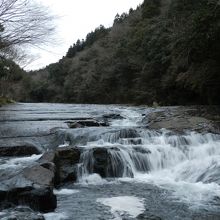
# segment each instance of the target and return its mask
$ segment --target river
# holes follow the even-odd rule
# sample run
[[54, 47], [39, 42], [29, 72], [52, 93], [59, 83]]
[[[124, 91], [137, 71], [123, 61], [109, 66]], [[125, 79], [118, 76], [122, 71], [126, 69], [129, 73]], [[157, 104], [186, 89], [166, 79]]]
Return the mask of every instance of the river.
[[[83, 220], [100, 220], [111, 219], [120, 220], [131, 219], [194, 220], [220, 219], [220, 139], [220, 135], [209, 133], [200, 133], [189, 131], [179, 134], [163, 129], [156, 130], [148, 129], [142, 120], [150, 113], [159, 109], [143, 107], [136, 107], [117, 105], [87, 105], [65, 104], [25, 104], [19, 103], [0, 108], [0, 145], [4, 146], [19, 142], [29, 142], [44, 150], [67, 146], [77, 146], [83, 149], [77, 169], [77, 182], [66, 184], [54, 191], [58, 200], [57, 208], [54, 212], [43, 214], [46, 220], [76, 219]], [[40, 156], [34, 154], [30, 157], [8, 158], [0, 157], [0, 170], [16, 170], [32, 165]], [[110, 127], [91, 127], [70, 129], [67, 122], [79, 118], [102, 118], [105, 115], [114, 115], [118, 117], [108, 118]], [[94, 171], [94, 159], [93, 150], [98, 148], [107, 150], [110, 165], [105, 179]], [[5, 219], [12, 214], [10, 210], [5, 209], [0, 212], [0, 218]]]

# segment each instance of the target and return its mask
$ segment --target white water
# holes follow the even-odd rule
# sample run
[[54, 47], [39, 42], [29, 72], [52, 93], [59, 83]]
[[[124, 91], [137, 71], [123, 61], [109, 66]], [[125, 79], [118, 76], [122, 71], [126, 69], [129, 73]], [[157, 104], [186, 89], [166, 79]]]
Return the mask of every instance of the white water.
[[134, 218], [136, 217], [143, 212], [144, 212], [145, 209], [144, 204], [144, 199], [142, 199], [132, 196], [120, 196], [122, 197], [103, 198], [101, 198], [97, 199], [97, 202], [102, 203], [102, 204], [111, 208], [111, 212], [114, 217], [114, 220], [121, 220], [123, 215], [127, 215]]
[[67, 189], [62, 189], [60, 190], [55, 190], [53, 191], [55, 195], [70, 195], [81, 192], [79, 190]]
[[27, 166], [37, 160], [42, 156], [42, 154], [40, 155], [34, 155], [26, 157], [14, 158], [10, 159], [2, 158], [0, 160], [0, 170], [3, 170], [11, 168], [11, 169], [16, 168], [16, 169], [19, 168], [23, 168]]
[[56, 213], [52, 212], [54, 213], [50, 213], [44, 214], [44, 216], [45, 220], [64, 220], [68, 218], [68, 216], [64, 213]]
[[108, 181], [102, 178], [101, 177], [99, 174], [94, 173], [92, 174], [83, 175], [80, 180], [80, 184], [85, 186], [90, 185], [101, 185], [108, 184]]
[[[122, 114], [126, 119], [114, 121], [111, 126], [123, 126], [122, 130], [117, 132], [103, 134], [100, 140], [86, 143], [86, 149], [81, 158], [81, 171], [79, 180], [84, 184], [105, 184], [105, 180], [95, 174], [93, 168], [95, 161], [93, 157], [93, 149], [98, 147], [107, 149], [109, 162], [111, 165], [111, 169], [116, 177], [120, 177], [120, 181], [131, 181], [147, 183], [151, 183], [164, 188], [171, 190], [174, 197], [186, 202], [196, 205], [200, 205], [209, 201], [216, 197], [220, 197], [220, 136], [212, 134], [201, 134], [193, 132], [183, 135], [176, 135], [164, 129], [160, 131], [152, 131], [145, 129], [138, 128], [137, 126], [142, 119], [140, 114], [134, 111], [126, 110]], [[125, 128], [127, 125], [128, 129]]]

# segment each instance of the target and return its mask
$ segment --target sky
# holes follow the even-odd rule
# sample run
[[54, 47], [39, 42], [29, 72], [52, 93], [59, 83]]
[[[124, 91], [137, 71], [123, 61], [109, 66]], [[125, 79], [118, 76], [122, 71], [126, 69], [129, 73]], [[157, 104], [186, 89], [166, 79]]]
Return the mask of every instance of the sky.
[[85, 39], [86, 35], [97, 27], [102, 24], [106, 27], [112, 26], [114, 18], [117, 13], [121, 14], [124, 12], [128, 12], [130, 8], [134, 9], [144, 1], [142, 0], [36, 0], [44, 5], [48, 7], [51, 13], [58, 17], [54, 20], [56, 28], [55, 41], [50, 44], [52, 45], [43, 46], [40, 48], [31, 48], [30, 52], [32, 55], [32, 62], [25, 67], [28, 70], [33, 70], [42, 68], [51, 63], [57, 62], [61, 58], [65, 55], [69, 47], [79, 39]]

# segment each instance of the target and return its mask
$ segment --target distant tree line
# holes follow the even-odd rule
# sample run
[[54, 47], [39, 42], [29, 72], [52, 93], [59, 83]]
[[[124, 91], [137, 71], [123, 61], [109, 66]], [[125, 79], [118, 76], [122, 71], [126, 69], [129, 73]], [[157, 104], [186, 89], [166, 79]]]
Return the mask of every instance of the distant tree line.
[[82, 51], [85, 47], [89, 47], [93, 45], [93, 43], [97, 41], [99, 39], [107, 35], [109, 31], [109, 29], [107, 29], [102, 25], [101, 25], [93, 31], [87, 34], [86, 39], [85, 41], [84, 39], [80, 40], [78, 39], [76, 43], [75, 43], [71, 46], [70, 47], [67, 52], [66, 57], [70, 58], [74, 57], [77, 53]]
[[48, 65], [46, 68], [30, 73], [31, 78], [27, 87], [27, 95], [29, 100], [37, 102], [43, 101], [48, 102], [93, 103], [113, 103], [152, 104], [156, 102], [160, 105], [214, 104], [220, 104], [220, 43], [219, 39], [220, 33], [220, 7], [219, 0], [202, 0], [198, 1], [186, 0], [145, 0], [137, 9], [116, 16], [112, 27], [107, 29], [101, 26], [87, 35], [85, 40], [79, 40], [70, 47], [66, 55], [56, 63]]

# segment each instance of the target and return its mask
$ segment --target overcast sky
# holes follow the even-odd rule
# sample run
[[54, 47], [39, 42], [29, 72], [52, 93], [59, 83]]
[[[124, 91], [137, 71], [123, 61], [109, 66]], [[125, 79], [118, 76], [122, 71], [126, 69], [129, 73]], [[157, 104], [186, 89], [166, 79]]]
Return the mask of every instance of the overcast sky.
[[78, 39], [85, 39], [86, 35], [97, 27], [101, 24], [107, 27], [111, 26], [113, 22], [114, 18], [117, 13], [122, 14], [120, 13], [127, 12], [131, 8], [135, 8], [144, 1], [142, 0], [36, 0], [38, 1], [47, 6], [48, 6], [52, 14], [60, 16], [54, 21], [57, 27], [56, 34], [57, 42], [50, 46], [44, 47], [43, 46], [44, 50], [38, 49], [31, 49], [31, 53], [33, 53], [34, 57], [34, 61], [25, 68], [29, 70], [32, 69], [38, 69], [44, 67], [49, 64], [57, 61], [65, 55], [70, 45], [72, 45]]

